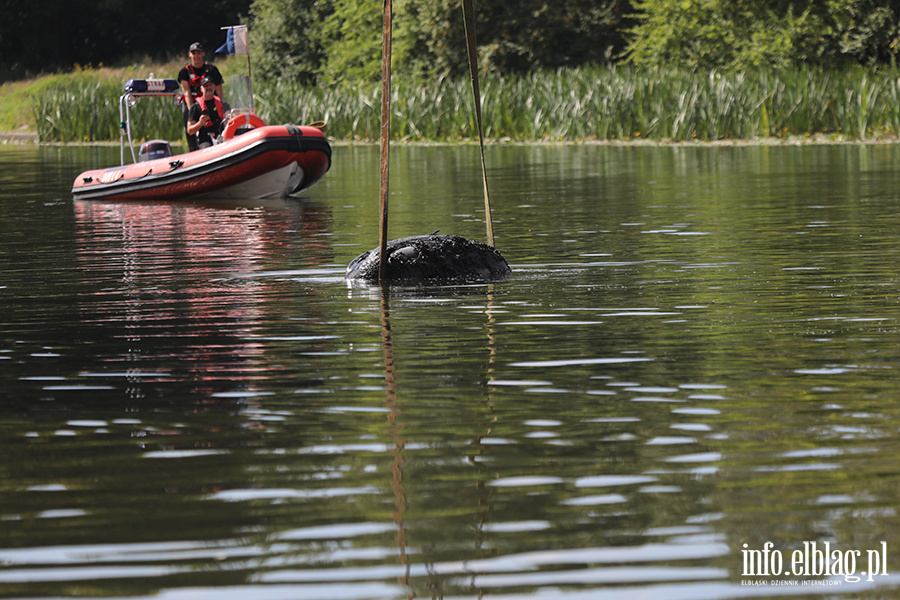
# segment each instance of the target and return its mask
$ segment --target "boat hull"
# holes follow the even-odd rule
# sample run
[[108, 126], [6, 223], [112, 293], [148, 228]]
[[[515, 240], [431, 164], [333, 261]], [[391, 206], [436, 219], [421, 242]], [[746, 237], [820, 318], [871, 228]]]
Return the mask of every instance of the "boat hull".
[[309, 188], [319, 181], [331, 167], [331, 149], [323, 133], [318, 128], [284, 125], [259, 127], [214, 146], [185, 154], [122, 166], [86, 171], [77, 177], [71, 192], [77, 200], [105, 199], [110, 200], [168, 200], [192, 198], [258, 199], [265, 198], [282, 198]]

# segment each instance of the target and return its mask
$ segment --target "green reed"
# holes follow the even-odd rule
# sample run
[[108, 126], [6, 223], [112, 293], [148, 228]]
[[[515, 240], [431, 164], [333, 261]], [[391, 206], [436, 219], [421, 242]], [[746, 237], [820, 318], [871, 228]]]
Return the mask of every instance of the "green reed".
[[[43, 141], [107, 141], [120, 139], [120, 123], [119, 98], [123, 92], [124, 81], [103, 80], [97, 77], [81, 76], [52, 84], [33, 99], [33, 110], [39, 139]], [[158, 98], [140, 98], [131, 110], [132, 130], [135, 141], [149, 137], [176, 140], [182, 138], [183, 124], [180, 108], [173, 105], [170, 100]]]
[[[898, 135], [900, 131], [900, 70], [892, 68], [828, 71], [805, 67], [780, 72], [702, 73], [674, 70], [641, 70], [630, 67], [612, 66], [544, 71], [504, 77], [484, 76], [481, 81], [484, 134], [489, 139], [522, 141], [621, 140], [649, 139], [669, 141], [743, 139], [812, 135], [827, 135], [856, 139]], [[380, 84], [315, 89], [285, 80], [255, 83], [257, 113], [267, 122], [307, 124], [321, 119], [328, 123], [328, 136], [340, 140], [377, 140], [380, 134]], [[470, 79], [462, 77], [422, 82], [396, 80], [392, 92], [392, 134], [395, 139], [415, 141], [462, 141], [477, 138]], [[118, 140], [118, 101], [122, 83], [83, 80], [50, 87], [34, 104], [41, 140]], [[161, 99], [141, 99], [132, 114], [134, 130], [140, 135], [176, 140], [183, 136], [180, 109]]]

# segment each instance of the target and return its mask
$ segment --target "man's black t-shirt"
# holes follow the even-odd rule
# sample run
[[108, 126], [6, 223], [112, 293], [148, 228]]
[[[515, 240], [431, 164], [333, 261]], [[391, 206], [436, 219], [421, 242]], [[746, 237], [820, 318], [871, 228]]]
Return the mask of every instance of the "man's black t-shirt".
[[196, 102], [191, 106], [188, 117], [188, 122], [199, 122], [201, 115], [205, 113], [210, 117], [210, 121], [196, 133], [199, 144], [212, 144], [211, 134], [219, 136], [221, 124], [224, 118], [224, 113], [229, 110], [227, 103], [222, 103], [222, 114], [218, 114], [217, 103], [212, 99], [204, 103], [206, 104], [205, 112], [201, 105], [200, 101]]
[[204, 76], [209, 76], [213, 83], [217, 86], [223, 84], [224, 81], [218, 69], [213, 65], [205, 62], [202, 67], [196, 68], [191, 64], [184, 65], [178, 74], [178, 82], [185, 81], [189, 83], [191, 91], [195, 98], [201, 94], [200, 83]]

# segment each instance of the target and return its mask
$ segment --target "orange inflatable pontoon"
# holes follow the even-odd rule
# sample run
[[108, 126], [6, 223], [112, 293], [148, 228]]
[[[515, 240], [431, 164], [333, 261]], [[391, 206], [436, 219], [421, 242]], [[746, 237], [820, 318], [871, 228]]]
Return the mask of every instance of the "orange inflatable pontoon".
[[130, 80], [125, 87], [126, 93], [120, 99], [120, 115], [122, 119], [122, 166], [87, 171], [77, 176], [71, 191], [76, 200], [172, 200], [198, 197], [232, 199], [282, 198], [309, 188], [319, 181], [331, 167], [331, 148], [320, 126], [266, 125], [254, 114], [240, 114], [233, 119], [240, 127], [231, 126], [222, 142], [207, 148], [179, 155], [172, 155], [170, 144], [162, 140], [152, 140], [141, 145], [140, 160], [124, 166], [125, 133], [132, 142], [128, 115], [135, 96], [176, 96], [177, 83], [173, 80]]

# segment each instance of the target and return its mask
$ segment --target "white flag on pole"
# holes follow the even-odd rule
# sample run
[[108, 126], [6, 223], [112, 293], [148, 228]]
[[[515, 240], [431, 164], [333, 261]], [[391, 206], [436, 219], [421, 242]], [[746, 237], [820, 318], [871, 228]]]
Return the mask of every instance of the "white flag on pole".
[[227, 32], [226, 43], [215, 51], [219, 53], [233, 55], [249, 55], [249, 34], [247, 25], [240, 25], [227, 28]]

